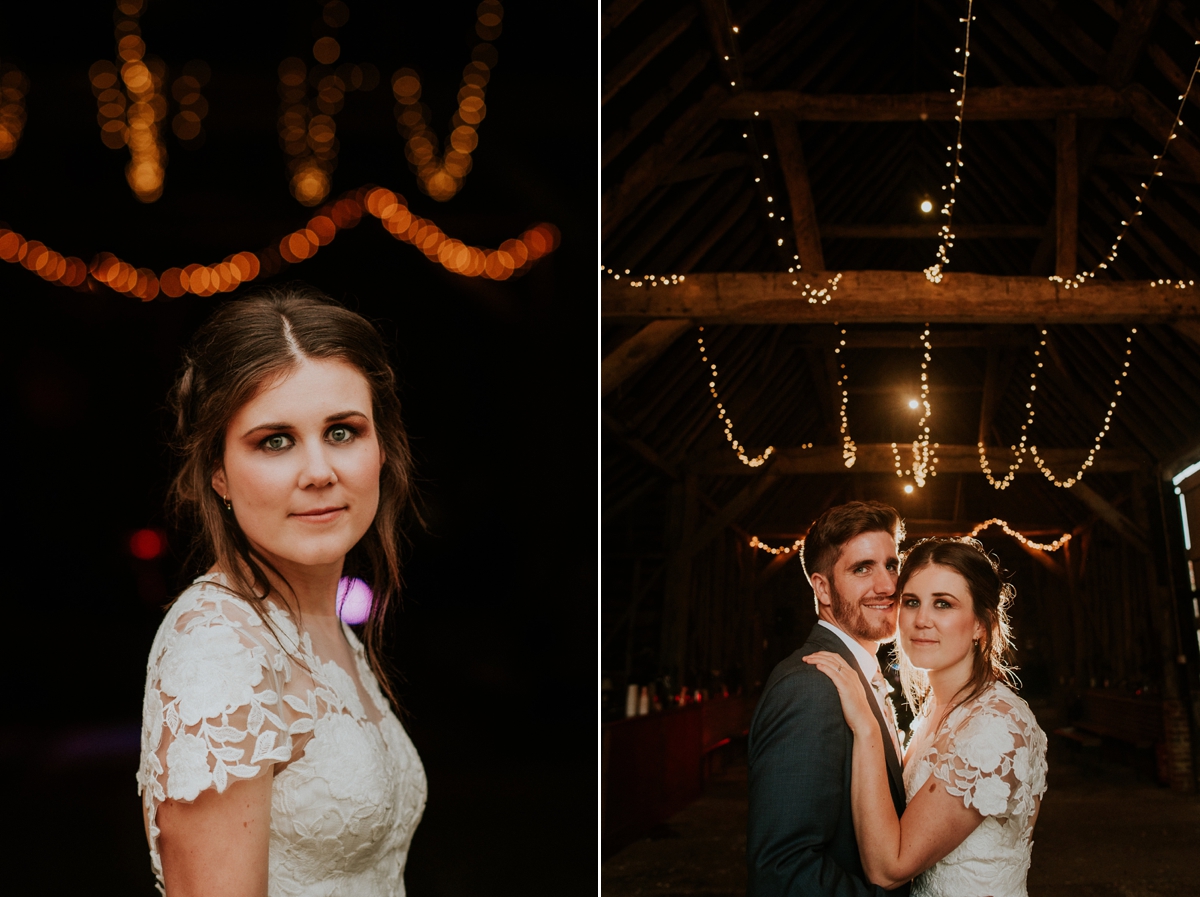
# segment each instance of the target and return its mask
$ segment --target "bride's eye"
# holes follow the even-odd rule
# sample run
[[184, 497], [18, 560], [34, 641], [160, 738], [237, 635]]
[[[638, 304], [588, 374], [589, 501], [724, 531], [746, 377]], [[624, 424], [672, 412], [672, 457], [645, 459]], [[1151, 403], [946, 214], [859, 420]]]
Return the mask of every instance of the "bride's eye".
[[333, 443], [347, 443], [353, 440], [356, 434], [352, 427], [342, 425], [333, 427], [329, 432], [328, 437]]
[[264, 439], [261, 446], [269, 451], [281, 451], [290, 445], [290, 438], [283, 434], [275, 434]]

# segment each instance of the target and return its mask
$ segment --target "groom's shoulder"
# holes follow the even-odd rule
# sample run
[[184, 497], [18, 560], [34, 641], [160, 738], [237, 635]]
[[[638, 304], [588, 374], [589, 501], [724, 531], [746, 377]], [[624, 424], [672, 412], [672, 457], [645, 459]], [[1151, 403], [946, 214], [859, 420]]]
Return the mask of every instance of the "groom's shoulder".
[[816, 627], [802, 646], [775, 666], [764, 688], [764, 697], [778, 689], [786, 691], [803, 691], [814, 688], [833, 687], [827, 677], [811, 664], [804, 662], [803, 658], [818, 651], [831, 650], [830, 646], [824, 644], [820, 628]]

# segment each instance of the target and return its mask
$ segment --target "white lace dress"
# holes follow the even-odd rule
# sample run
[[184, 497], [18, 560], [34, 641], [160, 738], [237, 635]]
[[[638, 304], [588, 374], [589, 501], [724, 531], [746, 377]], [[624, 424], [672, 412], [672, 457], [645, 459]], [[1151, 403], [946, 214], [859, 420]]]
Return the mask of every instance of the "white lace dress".
[[948, 792], [985, 815], [983, 822], [953, 851], [913, 881], [911, 897], [1025, 897], [1027, 872], [1030, 864], [1032, 826], [1041, 796], [1046, 788], [1046, 737], [1026, 703], [1006, 686], [998, 682], [977, 699], [952, 710], [937, 732], [926, 731], [927, 716], [918, 717], [905, 759], [904, 778], [907, 798], [911, 801], [931, 775], [946, 784]]
[[275, 608], [268, 615], [281, 641], [277, 641], [250, 606], [221, 587], [219, 574], [199, 578], [170, 608], [155, 638], [148, 663], [138, 787], [146, 810], [152, 868], [164, 893], [155, 811], [166, 798], [191, 801], [208, 788], [222, 793], [235, 779], [250, 779], [274, 767], [269, 852], [269, 894], [273, 897], [327, 897], [335, 894], [363, 897], [404, 897], [403, 873], [409, 847], [426, 801], [426, 778], [417, 752], [381, 693], [358, 640], [348, 627], [342, 626], [355, 654], [358, 677], [373, 706], [368, 713], [352, 676], [338, 664], [316, 658], [308, 635], [301, 636], [288, 613]]

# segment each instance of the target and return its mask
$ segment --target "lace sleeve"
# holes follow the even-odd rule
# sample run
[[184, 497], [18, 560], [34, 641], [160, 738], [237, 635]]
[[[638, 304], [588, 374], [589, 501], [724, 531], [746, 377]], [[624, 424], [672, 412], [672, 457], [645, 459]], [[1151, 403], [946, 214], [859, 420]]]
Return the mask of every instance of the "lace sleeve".
[[[210, 787], [222, 793], [233, 779], [255, 777], [274, 764], [291, 760], [293, 752], [292, 736], [313, 729], [313, 716], [283, 695], [283, 685], [290, 676], [289, 659], [251, 607], [217, 587], [206, 584], [185, 593], [172, 609], [156, 639], [149, 662], [144, 705], [141, 766], [138, 778], [149, 811], [166, 798], [191, 801]], [[272, 614], [272, 623], [283, 623], [284, 635], [291, 622]]]
[[950, 794], [961, 797], [967, 807], [973, 807], [983, 815], [1015, 818], [1022, 824], [1036, 809], [1038, 799], [1045, 791], [1046, 761], [1046, 738], [1025, 702], [1010, 692], [996, 688], [984, 696], [952, 730], [946, 750], [939, 750], [933, 774], [945, 783]]

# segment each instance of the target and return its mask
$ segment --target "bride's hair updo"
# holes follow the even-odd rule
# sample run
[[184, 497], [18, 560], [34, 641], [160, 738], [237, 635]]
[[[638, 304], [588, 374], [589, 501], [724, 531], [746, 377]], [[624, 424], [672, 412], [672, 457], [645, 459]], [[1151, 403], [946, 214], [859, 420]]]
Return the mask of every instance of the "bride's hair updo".
[[[976, 697], [997, 680], [1014, 686], [1017, 681], [1011, 662], [1012, 648], [1008, 609], [1015, 595], [1015, 588], [1005, 580], [997, 562], [986, 553], [982, 545], [974, 539], [936, 537], [921, 540], [904, 554], [895, 593], [901, 597], [908, 581], [918, 571], [933, 565], [945, 567], [959, 573], [968, 585], [974, 613], [984, 632], [974, 652], [971, 677], [959, 693], [962, 697], [957, 703], [965, 703]], [[908, 702], [916, 713], [927, 697], [930, 689], [926, 673], [913, 667], [902, 652], [897, 648], [902, 683]]]
[[267, 569], [283, 579], [267, 560], [254, 550], [232, 514], [226, 511], [210, 480], [223, 463], [226, 430], [233, 417], [264, 385], [291, 370], [304, 359], [338, 359], [358, 369], [370, 387], [376, 431], [384, 456], [380, 477], [378, 509], [371, 527], [346, 558], [346, 573], [366, 579], [375, 595], [363, 632], [368, 661], [382, 688], [395, 705], [382, 650], [383, 630], [389, 607], [398, 596], [401, 582], [399, 547], [401, 518], [413, 509], [411, 454], [401, 416], [395, 380], [382, 339], [370, 322], [308, 286], [266, 290], [222, 306], [196, 333], [169, 400], [174, 419], [173, 447], [181, 459], [169, 493], [177, 514], [196, 531], [191, 558], [206, 568], [214, 563], [224, 574], [231, 591], [252, 605], [271, 630], [263, 602], [271, 589]]

